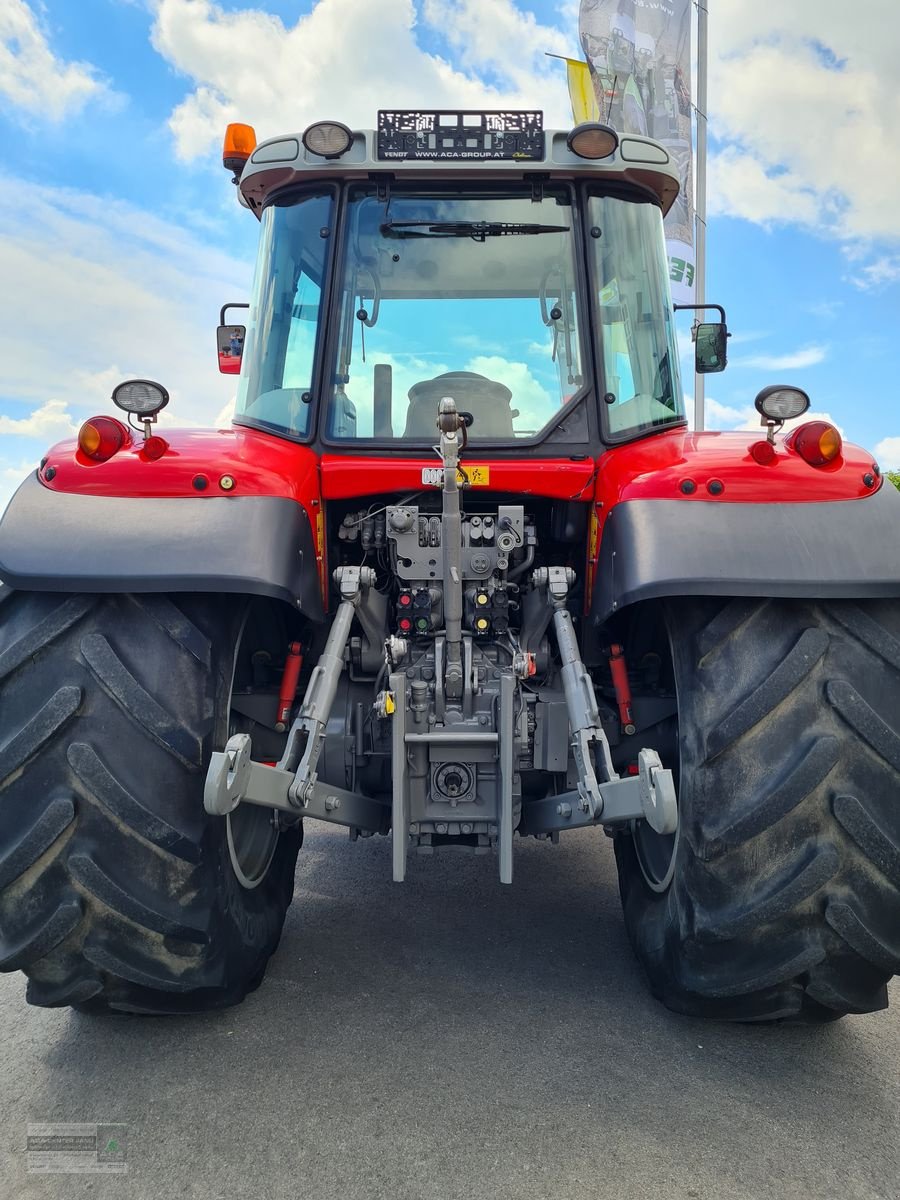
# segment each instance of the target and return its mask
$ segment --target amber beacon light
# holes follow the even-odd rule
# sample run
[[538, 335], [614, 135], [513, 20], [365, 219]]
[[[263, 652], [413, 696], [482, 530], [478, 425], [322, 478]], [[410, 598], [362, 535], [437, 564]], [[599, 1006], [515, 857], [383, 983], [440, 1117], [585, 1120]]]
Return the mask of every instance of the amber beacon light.
[[257, 145], [256, 133], [253, 127], [245, 124], [237, 123], [230, 123], [226, 129], [223, 146], [223, 166], [233, 173], [233, 182], [238, 183], [242, 174], [244, 167]]

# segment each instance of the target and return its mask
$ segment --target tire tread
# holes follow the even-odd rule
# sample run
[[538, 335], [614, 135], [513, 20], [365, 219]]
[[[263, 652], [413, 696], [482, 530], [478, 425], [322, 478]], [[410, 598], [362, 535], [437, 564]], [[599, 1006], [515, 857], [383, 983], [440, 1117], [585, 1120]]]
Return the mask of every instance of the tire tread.
[[[632, 837], [618, 835], [616, 849], [626, 926], [655, 993], [669, 1007], [688, 1014], [740, 1021], [783, 1020], [818, 1023], [850, 1013], [875, 1012], [887, 1005], [887, 980], [900, 971], [900, 737], [894, 714], [900, 713], [900, 608], [893, 603], [770, 601], [697, 601], [669, 604], [668, 615], [680, 709], [683, 824], [674, 881], [662, 897], [645, 886]], [[741, 660], [753, 661], [753, 680], [735, 702]]]
[[201, 767], [216, 738], [225, 734], [233, 652], [246, 604], [227, 597], [73, 597], [58, 599], [0, 588], [0, 661], [6, 668], [0, 683], [0, 945], [0, 971], [24, 970], [29, 1002], [45, 1006], [75, 1006], [91, 1012], [187, 1013], [237, 1004], [258, 984], [277, 944], [290, 900], [301, 826], [281, 836], [268, 876], [254, 890], [241, 889], [229, 863], [224, 822], [203, 813]]

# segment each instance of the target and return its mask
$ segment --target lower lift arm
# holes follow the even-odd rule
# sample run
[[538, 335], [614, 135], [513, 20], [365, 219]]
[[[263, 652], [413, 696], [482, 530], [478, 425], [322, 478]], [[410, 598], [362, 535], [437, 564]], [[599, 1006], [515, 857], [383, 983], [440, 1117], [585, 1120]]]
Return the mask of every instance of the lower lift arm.
[[539, 568], [532, 577], [535, 587], [543, 591], [552, 610], [552, 622], [560, 656], [562, 678], [572, 740], [571, 744], [578, 778], [577, 790], [531, 803], [524, 808], [520, 833], [548, 832], [592, 824], [619, 825], [644, 818], [657, 833], [673, 833], [677, 825], [677, 807], [672, 772], [664, 769], [656, 751], [642, 748], [638, 756], [638, 775], [620, 778], [614, 770], [608, 742], [601, 723], [594, 687], [581, 656], [571, 616], [564, 604], [575, 575], [568, 567]]
[[323, 651], [311, 675], [299, 715], [291, 727], [282, 758], [275, 767], [252, 761], [251, 738], [245, 733], [230, 737], [224, 751], [212, 753], [204, 794], [204, 806], [209, 813], [222, 816], [234, 810], [242, 800], [289, 813], [296, 817], [309, 816], [374, 832], [387, 832], [389, 807], [363, 795], [319, 782], [316, 773], [327, 722], [334, 702], [353, 619], [375, 581], [374, 570], [364, 567], [342, 567], [334, 574], [342, 596]]

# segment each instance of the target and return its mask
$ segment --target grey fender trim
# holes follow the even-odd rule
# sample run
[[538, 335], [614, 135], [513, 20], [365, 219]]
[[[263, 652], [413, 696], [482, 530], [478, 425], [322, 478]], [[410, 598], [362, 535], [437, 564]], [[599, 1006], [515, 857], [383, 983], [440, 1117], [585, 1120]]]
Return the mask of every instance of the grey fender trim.
[[864, 499], [822, 503], [753, 504], [718, 501], [640, 500], [622, 502], [613, 509], [603, 530], [591, 615], [598, 624], [626, 605], [656, 597], [702, 595], [761, 596], [832, 599], [900, 596], [900, 493], [886, 481], [877, 493]]
[[0, 580], [18, 590], [81, 592], [212, 592], [270, 596], [285, 601], [315, 621], [323, 618], [313, 535], [305, 510], [293, 500], [279, 497], [244, 496], [181, 498], [127, 498], [52, 491], [32, 475], [20, 486], [0, 520]]

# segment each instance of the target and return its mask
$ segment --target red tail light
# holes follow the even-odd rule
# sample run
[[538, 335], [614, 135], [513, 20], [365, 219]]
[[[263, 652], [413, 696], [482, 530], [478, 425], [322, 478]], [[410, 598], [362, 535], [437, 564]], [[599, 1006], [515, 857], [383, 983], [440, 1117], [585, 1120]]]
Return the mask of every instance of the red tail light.
[[824, 466], [838, 458], [842, 449], [842, 440], [839, 431], [830, 423], [823, 421], [813, 421], [799, 427], [787, 441], [788, 446], [795, 451], [808, 463], [813, 466]]
[[154, 461], [160, 458], [165, 454], [169, 447], [169, 443], [162, 437], [158, 435], [152, 435], [146, 438], [141, 447], [141, 450], [145, 458]]
[[768, 465], [776, 458], [776, 450], [774, 445], [765, 440], [761, 440], [753, 444], [750, 448], [749, 453], [758, 464], [763, 465]]
[[78, 447], [85, 456], [97, 462], [105, 462], [132, 439], [126, 426], [114, 418], [103, 416], [89, 418], [81, 427], [78, 434]]

